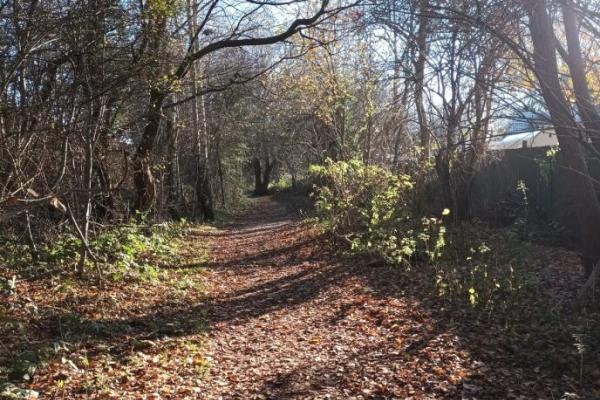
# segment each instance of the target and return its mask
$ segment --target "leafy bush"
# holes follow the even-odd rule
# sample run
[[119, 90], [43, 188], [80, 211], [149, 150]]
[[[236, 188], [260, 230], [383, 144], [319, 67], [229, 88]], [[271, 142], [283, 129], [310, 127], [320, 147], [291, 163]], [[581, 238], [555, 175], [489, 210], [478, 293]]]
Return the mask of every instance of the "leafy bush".
[[[178, 263], [176, 239], [182, 236], [187, 226], [187, 222], [183, 220], [177, 223], [148, 226], [135, 224], [119, 226], [103, 231], [90, 241], [90, 247], [110, 274], [117, 281], [125, 276], [136, 276], [144, 280], [152, 281], [158, 277], [157, 267]], [[76, 262], [82, 245], [80, 239], [71, 234], [64, 234], [45, 248], [46, 262], [58, 264], [68, 264]]]
[[274, 181], [269, 184], [269, 191], [279, 192], [282, 191], [290, 189], [292, 186], [292, 179], [290, 175], [283, 175], [278, 178], [278, 179]]
[[469, 304], [474, 307], [491, 312], [495, 310], [507, 311], [521, 300], [521, 295], [532, 294], [532, 281], [531, 261], [527, 244], [518, 239], [510, 230], [495, 232], [490, 232], [486, 227], [478, 225], [476, 233], [463, 225], [459, 238], [454, 236], [457, 232], [452, 232], [449, 236], [452, 252], [447, 252], [439, 262], [432, 265], [437, 293], [441, 297], [460, 303]]
[[0, 266], [22, 267], [30, 265], [32, 260], [30, 249], [24, 242], [24, 240], [16, 235], [11, 235], [0, 232]]
[[410, 204], [410, 196], [413, 183], [409, 175], [396, 175], [379, 166], [365, 165], [362, 161], [356, 160], [334, 162], [328, 159], [324, 165], [311, 167], [310, 171], [320, 182], [320, 186], [315, 187], [314, 195], [317, 217], [334, 236], [347, 242], [353, 252], [373, 255], [393, 264], [408, 264], [407, 260], [417, 252], [422, 252], [429, 260], [438, 257], [442, 247], [444, 230], [439, 219], [431, 218], [420, 220], [412, 215]]
[[[450, 210], [443, 210], [440, 217], [423, 217], [415, 214], [411, 206], [413, 184], [409, 176], [403, 175], [397, 176], [382, 167], [364, 165], [361, 161], [335, 162], [328, 160], [323, 166], [311, 166], [311, 172], [320, 182], [313, 192], [317, 218], [329, 233], [347, 243], [351, 252], [370, 255], [382, 259], [388, 263], [409, 267], [416, 262], [428, 278], [432, 288], [440, 298], [486, 310], [509, 309], [529, 284], [529, 275], [526, 261], [517, 257], [526, 254], [518, 237], [510, 233], [489, 232], [484, 226], [473, 227], [473, 232], [466, 226], [460, 226], [447, 232], [442, 217], [449, 215]], [[511, 247], [518, 251], [508, 251]]]

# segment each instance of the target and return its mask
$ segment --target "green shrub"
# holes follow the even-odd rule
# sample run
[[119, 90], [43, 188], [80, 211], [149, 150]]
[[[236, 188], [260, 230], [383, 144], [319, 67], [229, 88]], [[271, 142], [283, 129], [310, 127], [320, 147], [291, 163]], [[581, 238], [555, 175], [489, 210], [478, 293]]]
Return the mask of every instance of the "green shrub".
[[13, 235], [0, 232], [0, 267], [9, 267], [13, 269], [21, 267], [26, 267], [30, 265], [32, 260], [30, 247], [25, 244], [23, 239], [16, 235]]
[[379, 257], [390, 263], [408, 265], [408, 259], [420, 251], [427, 259], [432, 260], [438, 257], [444, 244], [443, 238], [444, 230], [440, 220], [435, 218], [418, 219], [413, 216], [410, 205], [410, 196], [413, 185], [410, 175], [396, 175], [379, 166], [365, 165], [362, 161], [356, 160], [334, 162], [328, 159], [324, 165], [311, 167], [310, 171], [321, 184], [316, 186], [313, 194], [317, 217], [330, 233], [349, 244], [351, 251]]
[[[177, 264], [179, 260], [177, 249], [177, 239], [183, 236], [187, 227], [187, 223], [184, 219], [179, 222], [150, 226], [134, 224], [121, 225], [100, 232], [90, 242], [90, 247], [103, 266], [103, 270], [108, 273], [117, 281], [125, 276], [136, 277], [146, 281], [155, 281], [158, 277], [158, 268], [166, 265]], [[72, 234], [68, 233], [61, 236], [52, 243], [45, 247], [45, 261], [55, 264], [68, 265], [76, 262], [79, 256], [81, 245], [81, 240]]]
[[55, 264], [71, 263], [75, 261], [80, 251], [81, 245], [81, 241], [77, 237], [70, 233], [61, 235], [52, 243], [46, 246], [45, 257], [48, 262]]
[[292, 186], [292, 179], [290, 175], [283, 175], [278, 178], [278, 179], [274, 181], [269, 184], [269, 191], [279, 192], [290, 189]]
[[449, 247], [453, 251], [447, 251], [442, 259], [433, 266], [436, 288], [439, 296], [458, 303], [469, 304], [474, 307], [488, 312], [509, 310], [528, 298], [538, 296], [536, 288], [537, 272], [539, 261], [528, 242], [524, 242], [517, 232], [518, 226], [509, 229], [493, 230], [482, 224], [474, 223], [457, 227], [448, 234]]
[[364, 165], [361, 161], [335, 162], [328, 160], [323, 166], [311, 166], [311, 172], [320, 182], [313, 192], [317, 218], [329, 233], [347, 243], [351, 252], [370, 255], [382, 259], [390, 264], [410, 266], [416, 262], [430, 279], [431, 287], [439, 297], [483, 309], [507, 309], [512, 305], [516, 294], [521, 292], [527, 283], [528, 277], [522, 266], [527, 262], [515, 258], [506, 248], [515, 247], [523, 255], [523, 246], [517, 246], [519, 241], [512, 236], [489, 232], [483, 226], [479, 226], [472, 232], [464, 226], [457, 227], [449, 233], [443, 223], [443, 217], [449, 215], [450, 210], [443, 210], [440, 217], [422, 217], [412, 211], [411, 200], [413, 184], [409, 176], [403, 175], [397, 176], [382, 167]]

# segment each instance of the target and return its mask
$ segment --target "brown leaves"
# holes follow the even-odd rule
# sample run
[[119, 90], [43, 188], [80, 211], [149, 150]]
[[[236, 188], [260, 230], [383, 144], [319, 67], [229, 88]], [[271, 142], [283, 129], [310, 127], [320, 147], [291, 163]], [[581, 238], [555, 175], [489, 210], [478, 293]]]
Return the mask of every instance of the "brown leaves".
[[18, 198], [19, 197], [14, 196], [10, 196], [5, 200], [5, 204], [9, 205], [10, 206], [14, 206], [18, 204], [19, 203]]
[[[360, 267], [362, 263], [345, 264], [319, 246], [316, 233], [299, 224], [279, 219], [277, 206], [267, 203], [270, 215], [257, 210], [253, 226], [201, 234], [193, 238], [187, 250], [193, 257], [193, 243], [212, 240], [214, 261], [209, 265], [211, 273], [189, 270], [188, 274], [204, 280], [210, 292], [178, 291], [163, 283], [159, 287], [114, 285], [103, 291], [84, 285], [74, 285], [68, 294], [49, 290], [45, 283], [21, 285], [19, 296], [37, 304], [42, 316], [28, 325], [28, 334], [37, 342], [43, 342], [49, 330], [43, 316], [58, 308], [77, 315], [100, 332], [83, 331], [71, 349], [39, 372], [31, 386], [47, 397], [81, 398], [266, 399], [390, 399], [466, 398], [491, 399], [547, 398], [580, 384], [566, 370], [554, 376], [538, 364], [520, 366], [515, 363], [540, 332], [530, 321], [508, 328], [499, 322], [501, 315], [473, 325], [462, 313], [442, 310], [417, 274], [407, 277], [396, 269]], [[543, 342], [560, 366], [569, 365], [570, 343], [560, 343], [548, 333]], [[210, 325], [209, 341], [203, 329], [191, 328], [193, 320]], [[548, 289], [564, 295], [556, 278]], [[28, 317], [24, 306], [18, 318], [26, 322]], [[55, 332], [65, 331], [65, 316]], [[600, 376], [599, 368], [589, 370], [594, 377]], [[207, 313], [208, 321], [198, 317]]]
[[[30, 387], [41, 393], [40, 398], [137, 399], [141, 397], [163, 399], [168, 398], [195, 399], [199, 397], [198, 383], [211, 363], [205, 356], [205, 332], [203, 326], [202, 293], [196, 290], [181, 290], [178, 283], [182, 276], [189, 280], [204, 273], [199, 269], [185, 272], [185, 276], [174, 270], [164, 270], [160, 280], [156, 285], [125, 282], [112, 283], [101, 291], [90, 282], [77, 280], [69, 276], [61, 276], [57, 279], [44, 278], [40, 280], [19, 282], [13, 305], [8, 317], [23, 328], [19, 331], [0, 323], [0, 335], [2, 342], [0, 349], [0, 362], [3, 366], [27, 349], [46, 362], [39, 364]], [[197, 241], [191, 241], [184, 246], [190, 250], [201, 250]]]
[[[218, 300], [215, 309], [216, 318], [235, 315], [235, 320], [227, 319], [213, 324], [211, 338], [213, 343], [211, 375], [202, 387], [208, 398], [230, 397], [247, 398], [399, 398], [446, 393], [464, 379], [471, 361], [467, 352], [463, 358], [456, 338], [451, 335], [438, 335], [437, 325], [420, 305], [406, 298], [381, 295], [368, 277], [357, 274], [347, 266], [337, 266], [337, 260], [328, 256], [312, 259], [314, 243], [294, 247], [294, 258], [287, 254], [287, 247], [304, 241], [307, 230], [298, 230], [295, 224], [284, 227], [230, 231], [228, 240], [219, 239], [218, 259], [225, 267], [217, 267], [207, 284], [218, 291], [211, 295]], [[252, 265], [248, 266], [247, 258], [252, 258]], [[447, 388], [436, 382], [447, 382]]]

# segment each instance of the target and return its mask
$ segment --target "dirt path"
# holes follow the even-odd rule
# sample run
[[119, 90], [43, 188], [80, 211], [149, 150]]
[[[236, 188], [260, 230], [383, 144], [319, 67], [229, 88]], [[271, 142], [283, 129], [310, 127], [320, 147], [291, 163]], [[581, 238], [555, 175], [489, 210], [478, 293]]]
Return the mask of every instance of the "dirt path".
[[448, 398], [465, 396], [480, 389], [462, 382], [477, 372], [478, 365], [461, 346], [459, 338], [451, 332], [440, 330], [419, 303], [407, 297], [397, 298], [388, 294], [400, 290], [381, 267], [364, 269], [361, 265], [342, 265], [318, 245], [320, 239], [316, 232], [289, 218], [284, 209], [269, 198], [256, 200], [255, 211], [240, 224], [217, 232], [209, 233], [213, 257], [207, 282], [211, 347], [209, 351], [211, 370], [202, 389], [206, 399], [325, 399]]

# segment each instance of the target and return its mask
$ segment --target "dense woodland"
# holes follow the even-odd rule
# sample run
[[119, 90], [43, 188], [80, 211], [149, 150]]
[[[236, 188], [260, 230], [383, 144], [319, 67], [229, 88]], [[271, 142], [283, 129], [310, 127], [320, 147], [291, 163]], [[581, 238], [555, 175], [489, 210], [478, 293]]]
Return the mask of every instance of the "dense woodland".
[[[0, 398], [221, 398], [256, 399], [600, 398], [600, 319], [597, 288], [600, 272], [600, 1], [596, 0], [0, 0]], [[557, 145], [499, 151], [493, 149], [518, 121], [552, 132]], [[317, 362], [301, 365], [302, 351], [286, 342], [297, 336]], [[293, 328], [281, 334], [259, 322], [276, 320]], [[340, 309], [328, 322], [312, 319]], [[277, 350], [257, 346], [274, 340]]]

